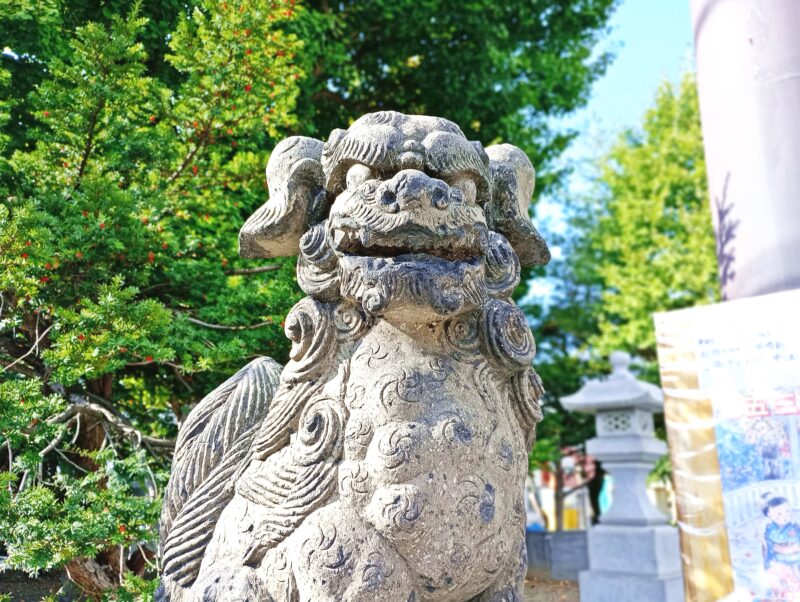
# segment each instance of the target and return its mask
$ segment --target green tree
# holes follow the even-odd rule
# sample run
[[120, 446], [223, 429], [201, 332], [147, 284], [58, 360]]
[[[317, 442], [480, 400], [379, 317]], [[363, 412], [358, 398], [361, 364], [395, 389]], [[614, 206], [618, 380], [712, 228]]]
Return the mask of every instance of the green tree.
[[3, 442], [0, 529], [9, 567], [33, 571], [65, 566], [70, 577], [89, 595], [120, 585], [126, 570], [139, 575], [154, 561], [155, 527], [175, 429], [193, 402], [255, 355], [265, 351], [282, 360], [287, 348], [280, 323], [298, 297], [290, 261], [256, 267], [237, 259], [237, 229], [264, 199], [263, 168], [271, 142], [295, 124], [293, 110], [302, 71], [292, 61], [301, 44], [283, 28], [296, 11], [289, 2], [242, 2], [203, 2], [177, 20], [164, 60], [180, 77], [172, 88], [151, 73], [141, 36], [149, 24], [136, 4], [124, 15], [79, 25], [68, 45], [49, 56], [18, 58], [45, 69], [27, 96], [13, 98], [12, 109], [26, 113], [24, 138], [12, 127], [7, 139], [11, 148], [1, 161], [0, 248], [0, 433]]
[[616, 349], [626, 350], [651, 365], [657, 358], [652, 314], [717, 301], [719, 297], [714, 238], [710, 215], [704, 154], [695, 81], [692, 76], [685, 76], [678, 86], [666, 83], [660, 88], [653, 107], [645, 113], [641, 130], [625, 132], [603, 160], [598, 180], [600, 187], [596, 203], [587, 205], [581, 218], [587, 234], [576, 242], [572, 259], [572, 272], [588, 284], [599, 285], [598, 302], [594, 309], [597, 328], [587, 342], [603, 358]]
[[557, 131], [552, 124], [553, 118], [567, 114], [586, 102], [592, 81], [604, 72], [611, 56], [595, 49], [617, 0], [517, 0], [498, 2], [491, 0], [464, 2], [457, 0], [379, 0], [334, 2], [327, 0], [309, 0], [309, 11], [295, 22], [299, 36], [307, 42], [299, 58], [304, 70], [313, 76], [303, 80], [298, 108], [303, 133], [320, 137], [364, 113], [384, 108], [445, 117], [459, 124], [469, 138], [487, 143], [510, 142], [522, 148], [529, 156], [539, 175], [537, 187], [540, 191], [557, 178], [552, 161], [562, 152], [575, 132]]
[[595, 189], [591, 195], [566, 205], [570, 228], [566, 238], [556, 242], [563, 248], [563, 259], [554, 261], [548, 270], [556, 289], [548, 307], [529, 308], [537, 317], [539, 368], [548, 392], [544, 404], [544, 420], [539, 429], [539, 442], [530, 457], [532, 465], [557, 465], [562, 447], [576, 444], [593, 435], [593, 421], [589, 416], [569, 415], [558, 402], [562, 396], [576, 392], [584, 378], [600, 375], [608, 368], [605, 361], [611, 351], [624, 350], [638, 358], [641, 377], [658, 384], [653, 313], [713, 302], [719, 299], [714, 238], [710, 214], [697, 93], [694, 78], [687, 74], [678, 85], [664, 83], [657, 93], [654, 104], [645, 114], [640, 128], [625, 130], [599, 162]]
[[[502, 2], [483, 0], [466, 3], [454, 0], [380, 0], [333, 2], [326, 0], [309, 0], [304, 11], [291, 6], [276, 9], [276, 15], [292, 20], [286, 27], [305, 43], [295, 58], [305, 76], [301, 79], [295, 133], [325, 138], [333, 128], [343, 127], [362, 114], [383, 108], [442, 116], [457, 122], [469, 137], [486, 142], [511, 142], [527, 152], [540, 175], [537, 187], [541, 191], [559, 178], [553, 163], [576, 133], [554, 128], [552, 118], [563, 116], [586, 103], [592, 82], [603, 73], [612, 56], [607, 52], [597, 52], [597, 44], [606, 31], [606, 24], [618, 0], [517, 0]], [[132, 0], [40, 2], [13, 2], [0, 20], [0, 38], [24, 59], [9, 63], [15, 89], [24, 95], [46, 76], [44, 57], [63, 57], [71, 55], [70, 39], [74, 28], [99, 17], [102, 21], [128, 11]], [[149, 17], [139, 36], [145, 48], [147, 73], [173, 88], [183, 77], [167, 59], [167, 41], [178, 20], [194, 2], [141, 0], [141, 12]], [[22, 105], [15, 110], [12, 127], [17, 145], [25, 142], [24, 131], [32, 121]]]

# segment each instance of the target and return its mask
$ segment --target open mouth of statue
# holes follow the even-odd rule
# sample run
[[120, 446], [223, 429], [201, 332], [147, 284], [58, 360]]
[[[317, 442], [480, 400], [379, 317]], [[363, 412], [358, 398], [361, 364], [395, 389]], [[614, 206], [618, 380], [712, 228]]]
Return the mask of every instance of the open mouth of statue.
[[357, 230], [347, 228], [337, 228], [331, 231], [331, 242], [335, 251], [342, 255], [349, 256], [383, 258], [390, 258], [399, 263], [411, 263], [437, 261], [474, 263], [484, 256], [483, 237], [477, 228], [439, 228], [437, 232], [423, 226], [404, 225], [388, 233], [376, 233], [362, 227]]

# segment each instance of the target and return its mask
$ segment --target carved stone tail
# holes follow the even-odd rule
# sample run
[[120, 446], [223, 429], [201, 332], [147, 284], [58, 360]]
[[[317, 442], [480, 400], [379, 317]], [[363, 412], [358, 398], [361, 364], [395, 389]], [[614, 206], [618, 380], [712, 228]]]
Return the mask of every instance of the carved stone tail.
[[266, 415], [278, 384], [282, 367], [269, 358], [258, 358], [208, 395], [193, 409], [179, 433], [171, 475], [165, 494], [160, 527], [162, 566], [162, 588], [159, 594], [160, 599], [178, 602], [197, 577], [203, 555], [212, 535], [219, 515], [233, 495], [234, 474], [244, 466], [254, 436]]

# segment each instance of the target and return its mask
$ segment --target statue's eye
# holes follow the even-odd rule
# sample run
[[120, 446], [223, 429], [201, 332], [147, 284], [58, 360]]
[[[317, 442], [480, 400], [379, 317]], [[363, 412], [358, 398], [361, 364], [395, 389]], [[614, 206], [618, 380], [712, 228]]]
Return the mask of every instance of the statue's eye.
[[459, 189], [462, 193], [466, 204], [474, 204], [476, 201], [476, 193], [477, 191], [475, 183], [471, 177], [466, 175], [459, 175], [450, 180], [449, 184], [451, 187]]
[[372, 169], [365, 165], [361, 164], [354, 164], [348, 171], [346, 177], [346, 183], [347, 189], [352, 191], [357, 189], [361, 184], [373, 177], [373, 173]]

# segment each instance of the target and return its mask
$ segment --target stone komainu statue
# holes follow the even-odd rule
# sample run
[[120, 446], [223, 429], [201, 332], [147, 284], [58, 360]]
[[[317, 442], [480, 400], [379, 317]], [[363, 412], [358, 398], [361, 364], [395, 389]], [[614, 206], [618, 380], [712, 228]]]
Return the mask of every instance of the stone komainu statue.
[[266, 167], [271, 199], [248, 220], [240, 232], [240, 253], [245, 257], [298, 256], [297, 279], [306, 295], [286, 317], [285, 331], [292, 344], [289, 363], [283, 368], [267, 357], [251, 363], [201, 401], [181, 428], [161, 521], [162, 581], [159, 598], [172, 601], [518, 601], [526, 565], [523, 485], [540, 410], [541, 382], [531, 366], [536, 346], [523, 314], [509, 298], [520, 279], [520, 266], [547, 263], [548, 250], [526, 213], [534, 186], [534, 169], [522, 151], [508, 144], [485, 148], [467, 140], [457, 125], [440, 118], [381, 112], [360, 117], [348, 130], [335, 130], [326, 143], [299, 136], [277, 145]]

